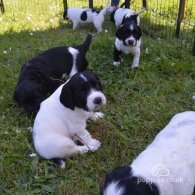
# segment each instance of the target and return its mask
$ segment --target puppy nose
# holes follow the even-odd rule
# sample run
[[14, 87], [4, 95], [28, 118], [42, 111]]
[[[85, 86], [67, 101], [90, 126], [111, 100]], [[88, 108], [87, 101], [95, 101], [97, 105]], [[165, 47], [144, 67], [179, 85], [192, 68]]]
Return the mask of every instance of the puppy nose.
[[96, 97], [93, 102], [95, 105], [100, 105], [102, 102], [102, 98], [100, 97]]
[[133, 45], [134, 41], [132, 40], [128, 40], [128, 44], [131, 45]]

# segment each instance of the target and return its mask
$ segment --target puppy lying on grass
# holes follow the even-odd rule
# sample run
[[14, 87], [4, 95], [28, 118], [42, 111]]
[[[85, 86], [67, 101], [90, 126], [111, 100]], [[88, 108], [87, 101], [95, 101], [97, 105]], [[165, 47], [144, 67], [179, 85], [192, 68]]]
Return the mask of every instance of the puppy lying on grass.
[[[63, 168], [65, 164], [63, 160], [66, 157], [75, 154], [81, 154], [85, 153], [89, 151], [95, 151], [102, 145], [98, 140], [92, 138], [88, 131], [86, 129], [86, 123], [88, 119], [96, 120], [98, 118], [103, 117], [103, 114], [99, 112], [93, 112], [106, 104], [106, 98], [102, 90], [101, 84], [97, 75], [91, 72], [84, 71], [86, 72], [78, 73], [73, 76], [64, 84], [59, 87], [51, 96], [41, 103], [40, 109], [35, 119], [33, 130], [33, 137], [34, 145], [37, 151], [43, 158], [53, 160]], [[75, 144], [78, 139], [83, 144], [82, 146]]]
[[91, 43], [92, 35], [88, 34], [86, 39], [83, 44], [76, 46], [64, 46], [52, 48], [38, 55], [23, 65], [20, 73], [17, 85], [14, 92], [13, 98], [19, 105], [23, 106], [25, 110], [29, 116], [34, 115], [38, 112], [41, 102], [46, 99], [48, 95], [54, 92], [62, 83], [62, 81], [60, 81], [65, 74], [71, 76], [78, 72], [86, 70], [88, 63], [86, 57], [85, 57]]
[[192, 195], [194, 190], [195, 182], [195, 116], [195, 112], [191, 111], [180, 113], [175, 115], [164, 129], [159, 133], [151, 144], [142, 152], [138, 156], [132, 163], [130, 166], [125, 166], [119, 167], [107, 174], [102, 193], [104, 195], [143, 195]]

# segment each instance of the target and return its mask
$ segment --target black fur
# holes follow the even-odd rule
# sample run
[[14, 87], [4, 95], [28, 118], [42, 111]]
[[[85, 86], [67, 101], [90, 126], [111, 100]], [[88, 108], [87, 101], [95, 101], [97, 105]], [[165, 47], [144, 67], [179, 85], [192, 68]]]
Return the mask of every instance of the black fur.
[[83, 11], [80, 17], [81, 17], [81, 20], [86, 21], [87, 19], [87, 12], [85, 11]]
[[[41, 102], [46, 99], [48, 95], [54, 92], [62, 83], [61, 79], [63, 74], [69, 75], [71, 71], [73, 63], [73, 59], [66, 46], [62, 46], [60, 47], [52, 48], [38, 55], [23, 65], [20, 73], [17, 85], [15, 89], [13, 97], [16, 102], [20, 105], [24, 107], [28, 115], [34, 115], [38, 112]], [[76, 66], [78, 71], [83, 71], [87, 68], [88, 62], [85, 57], [87, 51], [90, 45], [93, 35], [89, 34], [83, 44], [78, 46], [71, 46], [79, 51], [77, 58], [77, 62]]]
[[159, 191], [157, 187], [154, 183], [145, 183], [143, 179], [141, 183], [139, 179], [142, 179], [133, 175], [133, 171], [131, 167], [129, 166], [123, 166], [115, 169], [109, 173], [107, 174], [103, 188], [101, 192], [101, 195], [105, 195], [105, 191], [108, 186], [113, 182], [117, 182], [118, 184], [117, 186], [119, 190], [123, 187], [124, 191], [121, 195], [159, 195]]
[[63, 14], [63, 16], [64, 20], [68, 20], [69, 18], [67, 16], [67, 10], [65, 10]]
[[[121, 25], [117, 31], [116, 34], [116, 36], [118, 39], [123, 41], [124, 45], [126, 44], [125, 41], [128, 37], [132, 36], [135, 37], [136, 40], [139, 40], [141, 38], [142, 34], [140, 27], [137, 24], [137, 15], [132, 15], [134, 16], [127, 17], [123, 16], [125, 17], [123, 19]], [[134, 26], [133, 27], [133, 30], [130, 29], [130, 25]]]
[[102, 91], [102, 87], [99, 79], [97, 75], [91, 72], [86, 71], [81, 73], [86, 79], [87, 77], [87, 81], [83, 79], [80, 73], [76, 73], [75, 75], [71, 77], [70, 81], [69, 81], [63, 86], [62, 91], [60, 97], [60, 102], [66, 107], [72, 110], [74, 110], [75, 107], [84, 109], [84, 110], [88, 111], [87, 105], [87, 98], [89, 93], [92, 88], [99, 91]]

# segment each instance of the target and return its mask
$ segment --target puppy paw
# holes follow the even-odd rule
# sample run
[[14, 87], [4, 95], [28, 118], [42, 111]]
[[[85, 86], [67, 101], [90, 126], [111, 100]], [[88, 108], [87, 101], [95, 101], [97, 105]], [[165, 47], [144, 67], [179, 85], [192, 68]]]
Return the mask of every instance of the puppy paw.
[[88, 146], [92, 152], [93, 152], [99, 149], [101, 145], [101, 142], [95, 139], [93, 139], [89, 142]]
[[138, 64], [133, 64], [132, 63], [131, 68], [136, 68], [140, 65]]
[[83, 146], [78, 146], [78, 152], [79, 154], [83, 154], [89, 151], [89, 147], [85, 145]]
[[113, 65], [115, 66], [119, 66], [121, 62], [119, 61], [113, 61]]
[[91, 114], [89, 118], [91, 120], [95, 121], [100, 118], [103, 118], [104, 116], [105, 115], [101, 112], [95, 112]]

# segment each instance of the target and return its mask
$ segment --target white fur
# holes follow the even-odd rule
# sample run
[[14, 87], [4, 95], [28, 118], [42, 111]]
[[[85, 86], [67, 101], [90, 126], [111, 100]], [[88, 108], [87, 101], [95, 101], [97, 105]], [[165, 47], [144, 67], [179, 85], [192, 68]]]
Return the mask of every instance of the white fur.
[[[88, 131], [86, 129], [86, 123], [88, 119], [94, 115], [94, 113], [85, 111], [82, 109], [76, 108], [73, 110], [70, 109], [61, 104], [59, 98], [63, 87], [66, 83], [58, 88], [51, 96], [41, 103], [40, 109], [35, 119], [33, 130], [33, 135], [34, 145], [37, 151], [42, 157], [47, 159], [58, 158], [63, 158], [70, 155], [78, 153], [82, 154], [90, 150], [95, 152], [102, 144], [97, 140], [92, 138]], [[94, 97], [95, 98], [100, 96], [104, 99], [103, 102], [106, 103], [106, 99], [104, 95], [101, 94], [101, 92], [92, 91], [90, 95], [90, 100], [89, 106], [91, 109], [94, 107], [92, 102]], [[79, 140], [85, 145], [79, 146], [75, 144], [74, 140]]]
[[133, 172], [135, 176], [139, 176], [150, 182], [151, 181], [155, 183], [160, 191], [160, 195], [192, 195], [195, 183], [195, 112], [188, 111], [186, 112], [180, 113], [174, 116], [166, 127], [159, 133], [151, 144], [135, 159], [131, 165]]
[[[130, 9], [124, 8], [126, 9], [122, 8], [119, 8], [115, 11], [114, 16], [115, 24], [118, 29], [121, 24], [122, 20], [124, 16], [129, 17], [131, 15], [137, 14], [141, 12], [136, 12]], [[140, 22], [140, 18], [138, 15], [137, 20], [137, 24], [139, 27]]]
[[78, 72], [76, 65], [77, 62], [76, 62], [79, 51], [76, 49], [72, 47], [69, 47], [68, 50], [72, 55], [73, 59], [73, 63], [72, 68], [70, 73], [70, 77], [71, 77], [76, 73]]
[[112, 182], [112, 183], [108, 185], [110, 186], [106, 188], [103, 194], [110, 195], [123, 195], [124, 191], [124, 188], [119, 185], [118, 186], [118, 182]]
[[[140, 53], [141, 53], [140, 49], [141, 43], [141, 37], [137, 42], [136, 40], [136, 45], [131, 47], [129, 46], [125, 46], [122, 41], [117, 38], [115, 40], [115, 45], [118, 50], [123, 52], [123, 53], [127, 54], [131, 53], [134, 56], [132, 66], [131, 66], [132, 68], [140, 66], [139, 65]], [[119, 62], [115, 62], [114, 60], [113, 65], [118, 65], [121, 63]]]
[[[104, 17], [106, 13], [106, 11], [109, 5], [110, 0], [107, 0], [106, 6], [98, 13], [94, 12], [91, 11], [91, 9], [85, 8], [68, 8], [67, 11], [67, 17], [72, 21], [73, 25], [73, 30], [75, 30], [78, 26], [79, 24], [92, 23], [93, 23], [98, 32], [104, 31], [103, 30], [102, 26], [104, 21]], [[85, 21], [81, 20], [81, 14], [84, 12], [82, 11], [86, 11], [87, 13], [87, 20]]]

